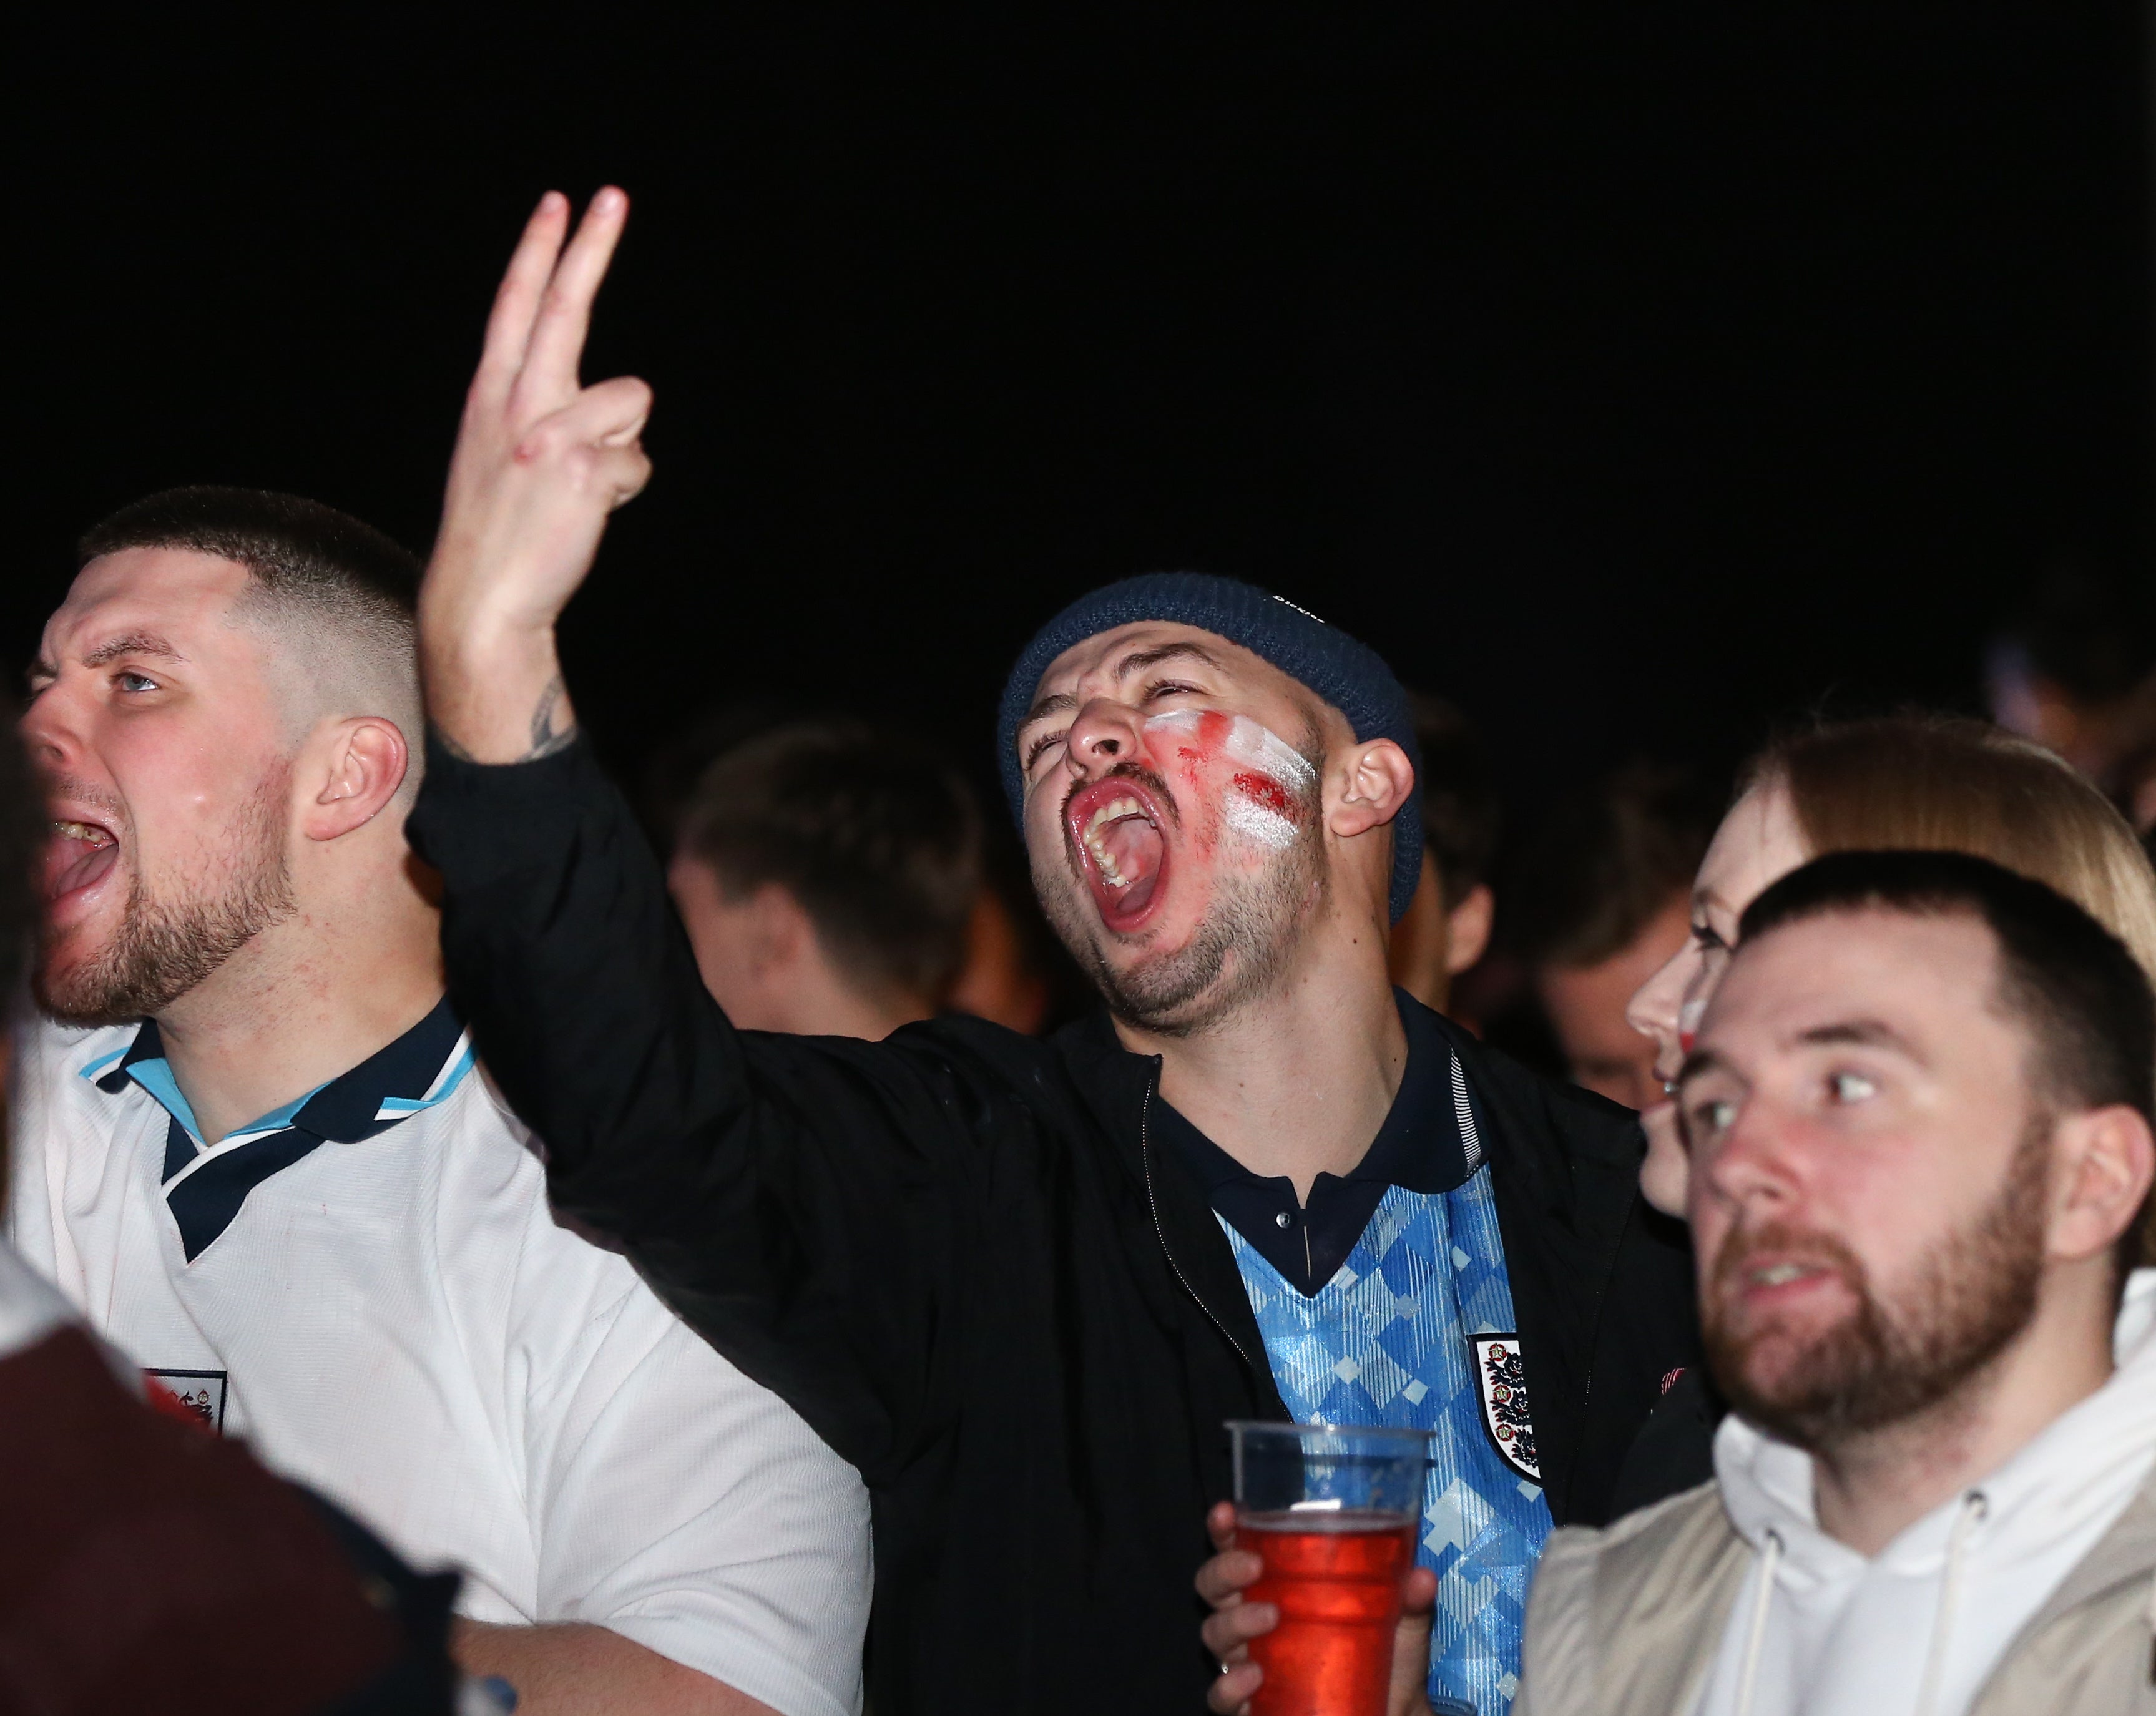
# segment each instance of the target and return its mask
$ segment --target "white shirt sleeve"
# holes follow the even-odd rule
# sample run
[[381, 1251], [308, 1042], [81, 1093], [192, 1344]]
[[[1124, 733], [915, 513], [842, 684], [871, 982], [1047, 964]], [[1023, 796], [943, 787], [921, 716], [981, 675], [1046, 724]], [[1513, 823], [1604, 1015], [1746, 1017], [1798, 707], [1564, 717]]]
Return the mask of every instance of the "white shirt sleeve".
[[[542, 1210], [522, 1272], [547, 1306], [519, 1292], [533, 1339], [522, 1343], [528, 1403], [526, 1433], [531, 1513], [537, 1533], [539, 1621], [597, 1623], [794, 1716], [854, 1716], [861, 1705], [861, 1649], [870, 1600], [869, 1503], [862, 1480], [777, 1396], [743, 1376], [674, 1316], [623, 1261], [551, 1226]], [[571, 1277], [596, 1266], [626, 1287], [564, 1348], [557, 1264]]]

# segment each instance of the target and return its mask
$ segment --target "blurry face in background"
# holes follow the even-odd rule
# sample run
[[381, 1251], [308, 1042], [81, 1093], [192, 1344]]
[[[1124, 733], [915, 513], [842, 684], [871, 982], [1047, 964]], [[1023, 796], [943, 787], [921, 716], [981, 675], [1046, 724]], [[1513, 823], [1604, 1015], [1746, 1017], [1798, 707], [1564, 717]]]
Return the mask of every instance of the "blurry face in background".
[[1655, 1070], [1660, 1048], [1632, 1026], [1627, 1008], [1644, 984], [1682, 950], [1690, 937], [1690, 901], [1681, 891], [1624, 949], [1590, 967], [1544, 964], [1535, 974], [1538, 997], [1558, 1037], [1574, 1082], [1636, 1111], [1665, 1104], [1661, 1078]]
[[[1652, 1076], [1657, 1087], [1676, 1078], [1708, 999], [1728, 962], [1743, 911], [1767, 887], [1810, 858], [1789, 793], [1779, 780], [1768, 780], [1745, 794], [1726, 815], [1702, 864], [1691, 895], [1688, 934], [1676, 953], [1636, 991], [1625, 1015], [1633, 1030], [1653, 1043]], [[1686, 1207], [1686, 1156], [1672, 1102], [1662, 1098], [1641, 1111], [1649, 1148], [1641, 1171], [1642, 1193], [1650, 1205], [1667, 1214], [1681, 1215]]]
[[1326, 740], [1320, 712], [1292, 680], [1250, 653], [1194, 627], [1142, 623], [1103, 634], [1068, 651], [1045, 671], [1017, 743], [1026, 784], [1024, 833], [1035, 885], [1051, 924], [1122, 1020], [1148, 1029], [1178, 1034], [1203, 1028], [1269, 984], [1291, 960], [1302, 926], [1326, 890], [1320, 771]]
[[1945, 1399], [2025, 1329], [2034, 1315], [2047, 1245], [2053, 1118], [2031, 1093], [2027, 1029], [1999, 1007], [1996, 943], [1974, 915], [1928, 918], [1873, 909], [1786, 924], [1745, 946], [1707, 1008], [1679, 1092], [1691, 1164], [1689, 1204], [1707, 1352], [1714, 1376], [1742, 1415], [1798, 1446], [1817, 1451], [1844, 1434], [1892, 1424]]
[[35, 981], [40, 1001], [59, 1017], [85, 1022], [120, 1021], [152, 1014], [193, 987], [292, 907], [285, 857], [290, 775], [283, 715], [258, 632], [233, 618], [249, 576], [238, 563], [187, 550], [134, 549], [103, 557], [85, 568], [46, 628], [22, 729], [33, 762], [44, 778], [52, 824], [43, 869], [46, 931]]

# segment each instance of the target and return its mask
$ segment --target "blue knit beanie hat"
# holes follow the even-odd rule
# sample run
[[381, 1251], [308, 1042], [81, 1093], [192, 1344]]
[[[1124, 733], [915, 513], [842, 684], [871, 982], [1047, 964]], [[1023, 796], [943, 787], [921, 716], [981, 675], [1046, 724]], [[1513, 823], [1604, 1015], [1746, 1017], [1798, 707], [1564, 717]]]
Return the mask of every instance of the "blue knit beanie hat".
[[1394, 922], [1404, 913], [1419, 879], [1423, 843], [1419, 786], [1421, 763], [1406, 692], [1384, 660], [1371, 648], [1277, 595], [1230, 578], [1183, 572], [1146, 574], [1119, 581], [1081, 597], [1044, 626], [1020, 655], [1008, 681], [1001, 702], [998, 733], [1000, 772], [1014, 818], [1022, 821], [1024, 783], [1015, 741], [1045, 670], [1065, 650], [1103, 632], [1141, 621], [1180, 623], [1208, 630], [1251, 651], [1293, 678], [1348, 718], [1358, 742], [1383, 737], [1399, 743], [1417, 770], [1418, 785], [1394, 819], [1394, 851], [1389, 905]]

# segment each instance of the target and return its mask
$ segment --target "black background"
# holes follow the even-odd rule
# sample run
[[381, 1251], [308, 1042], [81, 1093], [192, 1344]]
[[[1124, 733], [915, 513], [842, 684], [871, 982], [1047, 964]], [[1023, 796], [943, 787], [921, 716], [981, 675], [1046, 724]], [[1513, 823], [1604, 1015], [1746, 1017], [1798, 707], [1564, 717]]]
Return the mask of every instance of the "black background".
[[21, 62], [13, 219], [16, 559], [0, 611], [0, 648], [22, 660], [69, 573], [72, 537], [102, 511], [157, 486], [207, 480], [289, 488], [350, 508], [423, 548], [491, 284], [538, 192], [621, 182], [637, 201], [586, 372], [639, 372], [657, 388], [653, 488], [620, 518], [567, 629], [572, 686], [610, 755], [629, 765], [692, 709], [747, 696], [852, 707], [983, 768], [1000, 676], [1032, 627], [1078, 590], [1134, 569], [1190, 565], [1255, 578], [1378, 643], [1411, 681], [1451, 694], [1486, 727], [1516, 794], [1642, 749], [1727, 761], [1777, 715], [1820, 696], [1970, 701], [1986, 629], [2046, 557], [2070, 546], [2138, 575], [2150, 545], [2152, 362], [2143, 41], [2124, 3], [2054, 3], [1734, 18], [1705, 6], [1628, 7], [1623, 18], [1399, 9], [726, 8], [674, 23], [632, 14], [263, 23], [75, 21], [74, 43]]

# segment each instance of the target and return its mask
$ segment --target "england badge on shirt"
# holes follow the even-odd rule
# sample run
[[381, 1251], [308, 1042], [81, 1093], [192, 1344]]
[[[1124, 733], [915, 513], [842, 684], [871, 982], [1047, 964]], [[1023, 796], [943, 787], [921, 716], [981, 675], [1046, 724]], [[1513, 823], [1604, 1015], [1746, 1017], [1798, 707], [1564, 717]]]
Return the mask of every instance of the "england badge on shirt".
[[225, 1371], [184, 1369], [148, 1369], [144, 1372], [149, 1403], [160, 1413], [179, 1419], [213, 1435], [222, 1435], [228, 1373]]
[[1531, 1482], [1540, 1483], [1539, 1466], [1524, 1379], [1524, 1370], [1517, 1334], [1506, 1333], [1472, 1338], [1476, 1375], [1484, 1422], [1496, 1449], [1508, 1466]]

